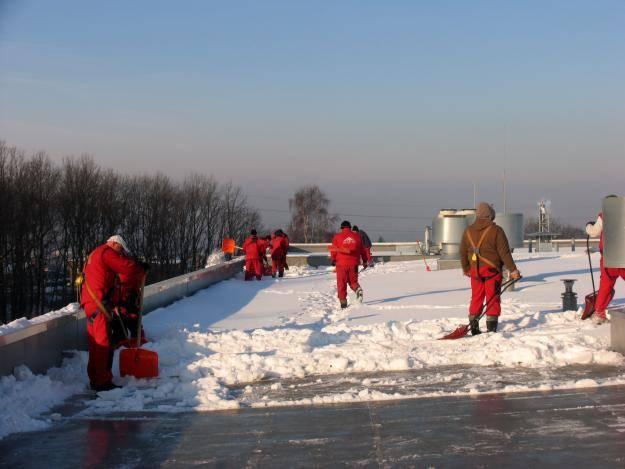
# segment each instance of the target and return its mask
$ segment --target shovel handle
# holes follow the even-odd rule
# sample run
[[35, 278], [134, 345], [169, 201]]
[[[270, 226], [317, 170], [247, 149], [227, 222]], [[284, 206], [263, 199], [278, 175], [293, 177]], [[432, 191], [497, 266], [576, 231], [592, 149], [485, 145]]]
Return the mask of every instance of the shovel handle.
[[144, 296], [144, 288], [146, 280], [147, 275], [146, 273], [143, 277], [140, 288], [140, 301], [138, 314], [137, 329], [137, 348], [140, 348], [141, 344], [142, 317], [143, 302]]

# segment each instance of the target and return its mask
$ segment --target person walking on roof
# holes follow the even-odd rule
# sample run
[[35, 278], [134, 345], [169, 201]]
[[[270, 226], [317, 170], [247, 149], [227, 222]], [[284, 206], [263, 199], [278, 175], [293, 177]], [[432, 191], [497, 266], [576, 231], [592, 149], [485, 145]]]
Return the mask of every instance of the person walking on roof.
[[[115, 348], [120, 344], [121, 337], [113, 333], [119, 322], [124, 322], [120, 314], [120, 309], [131, 314], [141, 314], [137, 306], [138, 294], [145, 279], [148, 265], [130, 257], [127, 245], [122, 236], [114, 235], [90, 254], [84, 268], [80, 300], [81, 305], [87, 317], [88, 350], [89, 354], [87, 370], [91, 387], [95, 391], [107, 391], [118, 387], [112, 381], [112, 365]], [[123, 324], [122, 327], [132, 333], [134, 329]]]
[[341, 222], [341, 231], [334, 235], [331, 246], [329, 248], [331, 252], [331, 260], [336, 269], [337, 285], [337, 291], [341, 308], [347, 308], [347, 284], [356, 294], [358, 301], [363, 302], [363, 291], [358, 281], [358, 269], [361, 259], [366, 263], [366, 254], [359, 234], [351, 230], [351, 224], [348, 220]]
[[480, 334], [479, 324], [477, 319], [486, 304], [487, 332], [496, 332], [501, 311], [500, 299], [502, 280], [502, 269], [504, 265], [508, 270], [512, 279], [520, 279], [520, 274], [513, 260], [508, 241], [503, 229], [494, 223], [495, 211], [489, 203], [481, 202], [478, 206], [476, 212], [476, 221], [465, 230], [460, 245], [460, 259], [464, 275], [470, 277], [472, 294], [469, 312], [469, 319], [472, 335]]

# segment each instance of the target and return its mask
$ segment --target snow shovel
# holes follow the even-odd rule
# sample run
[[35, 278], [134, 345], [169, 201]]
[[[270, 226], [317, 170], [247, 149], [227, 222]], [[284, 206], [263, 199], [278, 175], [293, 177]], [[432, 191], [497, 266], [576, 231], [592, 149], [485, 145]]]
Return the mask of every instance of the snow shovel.
[[423, 259], [426, 269], [427, 272], [431, 272], [431, 269], [428, 264], [426, 260], [425, 254], [421, 244], [419, 240], [417, 240], [417, 243]]
[[590, 252], [590, 244], [589, 246], [590, 235], [587, 235], [587, 250], [589, 265], [590, 274], [592, 282], [593, 289], [593, 293], [586, 295], [585, 300], [585, 305], [584, 310], [580, 319], [584, 320], [590, 317], [595, 311], [595, 305], [597, 293], [596, 292], [594, 277]]
[[144, 378], [154, 378], [158, 377], [158, 354], [152, 350], [141, 349], [142, 312], [145, 276], [140, 291], [140, 302], [138, 314], [137, 329], [137, 337], [135, 347], [123, 349], [120, 353], [119, 366], [121, 377], [129, 375], [139, 379]]
[[[482, 310], [476, 319], [479, 322], [484, 315], [491, 303], [511, 286], [515, 283], [521, 278], [509, 280], [503, 283], [501, 291], [499, 295], [495, 295], [487, 302], [482, 306]], [[462, 338], [466, 336], [470, 329], [470, 324], [460, 326], [450, 333], [437, 340], [451, 340], [458, 339]]]

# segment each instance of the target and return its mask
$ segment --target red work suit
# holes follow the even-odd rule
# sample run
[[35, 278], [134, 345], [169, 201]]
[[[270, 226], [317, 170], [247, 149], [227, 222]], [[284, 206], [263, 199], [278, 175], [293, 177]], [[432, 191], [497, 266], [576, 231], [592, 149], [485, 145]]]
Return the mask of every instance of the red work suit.
[[275, 276], [278, 272], [279, 277], [283, 277], [284, 273], [284, 269], [286, 256], [286, 251], [288, 247], [288, 242], [285, 236], [281, 235], [280, 236], [276, 236], [272, 239], [271, 244], [272, 272], [272, 276]]
[[258, 280], [262, 279], [261, 253], [259, 248], [258, 239], [256, 236], [249, 236], [245, 241], [242, 247], [246, 257], [245, 270], [245, 280], [248, 281], [254, 277]]
[[84, 281], [81, 293], [81, 305], [87, 317], [87, 328], [89, 349], [88, 374], [92, 388], [112, 381], [112, 365], [114, 349], [117, 344], [112, 344], [109, 336], [110, 330], [105, 311], [101, 311], [100, 305], [107, 309], [109, 314], [113, 314], [113, 308], [118, 307], [128, 292], [139, 289], [145, 277], [145, 271], [139, 263], [125, 255], [116, 251], [107, 244], [103, 244], [94, 250], [90, 255], [84, 269]]
[[358, 267], [361, 259], [366, 263], [366, 254], [359, 234], [351, 231], [351, 228], [342, 228], [341, 232], [334, 235], [332, 242], [331, 258], [336, 267], [337, 285], [337, 291], [339, 300], [347, 300], [347, 284], [353, 291], [357, 291], [360, 287], [358, 280]]

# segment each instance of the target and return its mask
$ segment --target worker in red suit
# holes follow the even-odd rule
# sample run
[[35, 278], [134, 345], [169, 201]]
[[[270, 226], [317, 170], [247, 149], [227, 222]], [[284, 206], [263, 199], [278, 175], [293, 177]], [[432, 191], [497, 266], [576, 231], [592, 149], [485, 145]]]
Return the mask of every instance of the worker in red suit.
[[371, 254], [372, 247], [372, 243], [367, 233], [363, 230], [358, 228], [355, 224], [352, 228], [352, 230], [360, 235], [363, 247], [366, 253], [366, 266], [373, 266], [372, 253]]
[[257, 230], [252, 229], [249, 236], [245, 241], [242, 247], [246, 257], [245, 270], [245, 280], [248, 281], [255, 277], [258, 281], [262, 280], [262, 274], [261, 253], [258, 241]]
[[263, 272], [266, 276], [267, 272], [265, 270], [266, 266], [268, 270], [269, 265], [266, 254], [267, 254], [267, 249], [271, 247], [271, 239], [270, 235], [266, 235], [266, 236], [258, 238], [258, 243], [260, 255], [261, 265]]
[[289, 249], [290, 243], [289, 239], [288, 234], [280, 230], [282, 233], [284, 238], [285, 244], [285, 246], [283, 254], [283, 258], [282, 262], [285, 270], [289, 270], [289, 267], [287, 261], [287, 254]]
[[139, 301], [138, 294], [145, 280], [148, 265], [130, 257], [128, 248], [123, 238], [117, 234], [109, 238], [106, 243], [96, 248], [89, 256], [83, 271], [83, 281], [81, 291], [81, 305], [87, 317], [87, 327], [89, 351], [88, 372], [91, 388], [99, 392], [113, 389], [117, 387], [112, 380], [112, 366], [114, 351], [123, 337], [113, 332], [121, 327], [130, 334], [133, 328], [128, 328], [121, 315], [137, 315]]
[[599, 249], [601, 254], [600, 267], [600, 284], [595, 303], [595, 312], [593, 315], [593, 321], [599, 324], [603, 323], [607, 321], [606, 310], [609, 304], [613, 298], [615, 293], [614, 286], [616, 281], [619, 277], [625, 280], [625, 268], [613, 268], [604, 266], [603, 251], [604, 244], [603, 227], [603, 214], [600, 212], [595, 222], [589, 222], [586, 226], [586, 233], [592, 238], [600, 237]]
[[359, 302], [363, 302], [363, 291], [358, 282], [358, 269], [361, 258], [365, 266], [367, 261], [366, 253], [362, 245], [362, 243], [359, 233], [351, 231], [351, 224], [348, 220], [341, 223], [341, 231], [334, 235], [330, 248], [332, 264], [336, 267], [337, 285], [337, 291], [341, 308], [347, 308], [347, 284], [355, 292]]
[[272, 276], [275, 278], [277, 274], [280, 278], [284, 276], [286, 253], [288, 246], [288, 240], [280, 228], [274, 234], [271, 241]]

